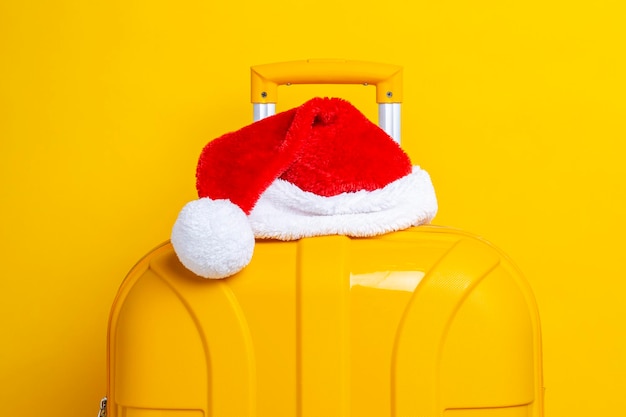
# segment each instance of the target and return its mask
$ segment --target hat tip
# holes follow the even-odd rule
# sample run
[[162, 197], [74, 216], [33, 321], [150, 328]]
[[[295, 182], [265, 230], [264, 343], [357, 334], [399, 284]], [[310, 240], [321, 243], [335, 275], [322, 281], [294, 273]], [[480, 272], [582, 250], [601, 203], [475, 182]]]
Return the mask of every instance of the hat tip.
[[228, 200], [213, 200], [209, 198], [201, 198], [187, 203], [180, 212], [172, 230], [171, 241], [175, 252], [181, 262], [185, 267], [201, 277], [215, 279], [224, 278], [235, 274], [248, 265], [252, 257], [255, 241], [254, 235], [247, 216], [242, 209]]

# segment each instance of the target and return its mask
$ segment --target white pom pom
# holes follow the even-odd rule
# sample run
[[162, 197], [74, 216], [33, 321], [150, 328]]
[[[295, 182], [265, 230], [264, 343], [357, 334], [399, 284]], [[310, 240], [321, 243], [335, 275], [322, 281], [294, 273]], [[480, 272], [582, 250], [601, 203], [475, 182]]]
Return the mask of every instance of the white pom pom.
[[250, 262], [254, 247], [255, 239], [247, 216], [239, 207], [228, 200], [212, 200], [208, 198], [202, 198], [187, 203], [180, 212], [172, 230], [171, 241], [177, 256], [184, 266], [196, 274], [206, 278], [223, 278], [234, 274], [242, 269]]

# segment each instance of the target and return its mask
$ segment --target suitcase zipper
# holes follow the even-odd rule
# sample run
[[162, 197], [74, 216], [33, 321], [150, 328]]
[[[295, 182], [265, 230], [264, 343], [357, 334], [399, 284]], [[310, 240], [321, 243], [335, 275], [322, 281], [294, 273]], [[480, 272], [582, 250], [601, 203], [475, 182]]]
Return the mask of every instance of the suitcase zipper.
[[98, 415], [98, 417], [106, 417], [107, 413], [107, 397], [104, 397], [100, 402], [100, 407]]

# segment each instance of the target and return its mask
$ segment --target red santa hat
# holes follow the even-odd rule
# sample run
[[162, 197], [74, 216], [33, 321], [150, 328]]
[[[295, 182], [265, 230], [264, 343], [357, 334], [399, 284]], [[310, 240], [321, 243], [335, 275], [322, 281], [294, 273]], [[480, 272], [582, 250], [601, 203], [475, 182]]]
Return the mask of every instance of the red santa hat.
[[417, 166], [413, 166], [408, 156], [391, 137], [344, 99], [315, 98], [298, 107], [261, 120], [209, 142], [201, 153], [196, 174], [199, 199], [187, 203], [180, 213], [173, 227], [171, 241], [178, 258], [188, 269], [205, 278], [223, 278], [237, 273], [251, 261], [256, 238], [295, 240], [304, 237], [335, 234], [354, 236], [373, 236], [430, 222], [438, 210], [435, 194], [429, 175]]

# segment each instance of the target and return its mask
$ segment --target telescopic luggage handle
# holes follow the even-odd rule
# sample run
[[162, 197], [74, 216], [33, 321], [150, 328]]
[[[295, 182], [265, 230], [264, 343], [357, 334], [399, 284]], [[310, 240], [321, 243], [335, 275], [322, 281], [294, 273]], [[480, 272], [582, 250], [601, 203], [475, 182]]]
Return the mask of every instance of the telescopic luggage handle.
[[253, 104], [254, 116], [254, 122], [275, 114], [277, 98], [277, 87], [281, 85], [306, 84], [353, 84], [376, 85], [376, 99], [379, 105], [379, 126], [389, 134], [396, 142], [400, 143], [400, 114], [402, 98], [402, 67], [394, 65], [360, 61], [340, 60], [312, 60], [293, 61], [251, 66], [251, 100]]

